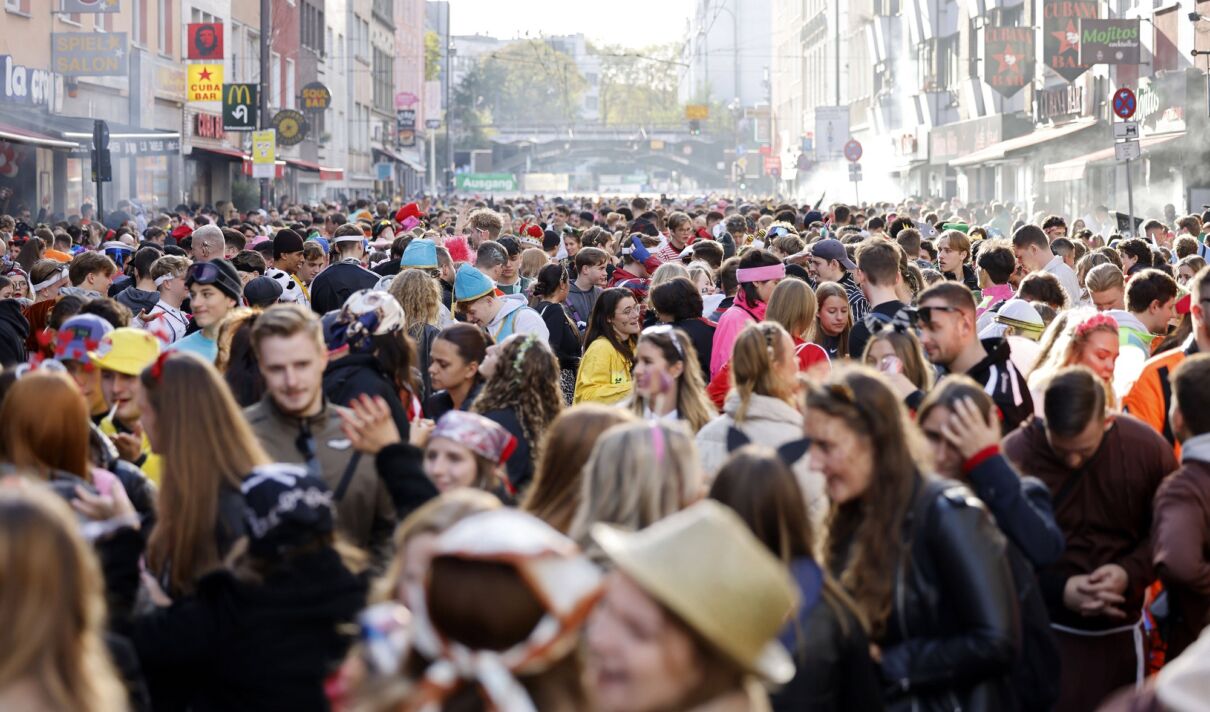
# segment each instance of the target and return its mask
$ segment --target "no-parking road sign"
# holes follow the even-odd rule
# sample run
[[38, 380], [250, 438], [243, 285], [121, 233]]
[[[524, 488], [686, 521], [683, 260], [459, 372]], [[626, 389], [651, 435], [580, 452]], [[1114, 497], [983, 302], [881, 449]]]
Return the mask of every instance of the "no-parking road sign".
[[1130, 119], [1135, 113], [1137, 106], [1137, 101], [1135, 93], [1130, 88], [1121, 88], [1114, 94], [1113, 101], [1113, 111], [1120, 119]]
[[843, 152], [845, 158], [851, 162], [855, 162], [859, 161], [863, 154], [863, 149], [861, 144], [855, 139], [851, 139], [844, 145]]

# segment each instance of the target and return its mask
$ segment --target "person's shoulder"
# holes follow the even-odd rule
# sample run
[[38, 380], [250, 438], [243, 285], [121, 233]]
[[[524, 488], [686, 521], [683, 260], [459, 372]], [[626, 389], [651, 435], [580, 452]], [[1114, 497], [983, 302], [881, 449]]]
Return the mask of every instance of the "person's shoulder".
[[1149, 424], [1134, 416], [1127, 413], [1119, 413], [1114, 415], [1115, 428], [1119, 431], [1121, 437], [1130, 438], [1132, 446], [1149, 446], [1155, 449], [1171, 452], [1171, 446], [1164, 437]]

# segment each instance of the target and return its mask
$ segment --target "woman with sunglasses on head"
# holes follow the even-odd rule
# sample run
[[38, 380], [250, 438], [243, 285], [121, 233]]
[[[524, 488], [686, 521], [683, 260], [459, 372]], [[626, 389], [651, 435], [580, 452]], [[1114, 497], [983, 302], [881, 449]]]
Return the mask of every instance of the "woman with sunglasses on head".
[[832, 506], [825, 563], [853, 599], [869, 626], [883, 680], [891, 682], [883, 691], [890, 709], [1016, 710], [1010, 679], [1020, 642], [1016, 589], [1005, 554], [1005, 540], [983, 504], [962, 485], [930, 476], [921, 464], [928, 459], [899, 399], [882, 376], [862, 366], [835, 373], [821, 386], [808, 390], [804, 433], [810, 440], [811, 467], [823, 474]]
[[217, 336], [224, 318], [241, 303], [243, 286], [238, 273], [229, 261], [222, 258], [191, 264], [186, 273], [186, 285], [189, 290], [193, 320], [200, 329], [171, 344], [170, 350], [195, 354], [212, 364], [216, 361], [218, 353]]
[[910, 410], [915, 410], [933, 385], [935, 371], [931, 363], [927, 361], [922, 346], [914, 331], [906, 321], [892, 322], [878, 322], [867, 315], [867, 321], [874, 321], [870, 325], [870, 336], [862, 356], [865, 364], [883, 373]]
[[577, 377], [574, 403], [593, 402], [612, 404], [625, 399], [633, 389], [632, 375], [635, 341], [641, 329], [641, 309], [630, 290], [616, 287], [602, 291], [593, 308], [585, 338], [586, 347]]
[[643, 329], [636, 347], [634, 370], [635, 390], [631, 402], [631, 408], [636, 414], [649, 420], [679, 420], [684, 422], [692, 433], [696, 433], [717, 415], [707, 396], [697, 365], [698, 361], [692, 342], [685, 333], [669, 324], [661, 324]]

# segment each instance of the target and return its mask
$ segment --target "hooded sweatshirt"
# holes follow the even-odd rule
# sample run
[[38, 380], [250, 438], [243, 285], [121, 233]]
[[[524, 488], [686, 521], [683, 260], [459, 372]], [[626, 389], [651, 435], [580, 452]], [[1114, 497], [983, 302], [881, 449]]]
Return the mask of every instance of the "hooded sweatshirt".
[[1134, 314], [1124, 310], [1108, 310], [1108, 314], [1118, 322], [1120, 342], [1121, 345], [1131, 345], [1141, 349], [1146, 356], [1151, 356], [1151, 346], [1154, 336], [1151, 332]]
[[21, 305], [15, 300], [0, 300], [0, 367], [6, 367], [25, 362], [27, 357], [25, 345], [30, 329], [29, 322], [21, 311]]
[[549, 341], [549, 331], [542, 317], [534, 310], [528, 307], [526, 298], [524, 294], [516, 294], [497, 297], [503, 303], [496, 315], [486, 327], [496, 343], [500, 343], [509, 336], [516, 334], [533, 334], [545, 341]]
[[596, 301], [603, 290], [595, 285], [586, 290], [580, 289], [574, 280], [569, 283], [568, 295], [566, 301], [567, 308], [573, 319], [578, 325], [585, 324], [589, 322], [593, 307]]
[[763, 321], [767, 305], [761, 301], [753, 305], [748, 303], [744, 290], [740, 289], [737, 293], [733, 304], [721, 317], [715, 331], [710, 363], [711, 379], [715, 377], [725, 364], [730, 360], [736, 338], [740, 332], [748, 323]]
[[133, 316], [137, 316], [144, 312], [150, 313], [160, 301], [159, 291], [150, 291], [137, 288], [137, 286], [132, 285], [116, 295], [115, 299], [131, 310]]
[[967, 375], [981, 385], [992, 398], [1001, 415], [1003, 432], [1007, 433], [1012, 431], [1034, 412], [1034, 404], [1025, 378], [1010, 359], [1011, 349], [1008, 341], [1004, 338], [991, 338], [980, 340], [987, 356], [968, 371]]

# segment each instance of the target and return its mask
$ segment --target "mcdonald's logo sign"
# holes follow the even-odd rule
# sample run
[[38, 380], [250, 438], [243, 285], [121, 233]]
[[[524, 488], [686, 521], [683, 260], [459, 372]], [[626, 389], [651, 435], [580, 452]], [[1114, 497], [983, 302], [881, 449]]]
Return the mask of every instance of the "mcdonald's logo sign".
[[257, 85], [250, 83], [232, 83], [223, 85], [222, 108], [223, 130], [228, 131], [251, 131], [256, 129], [258, 120]]

